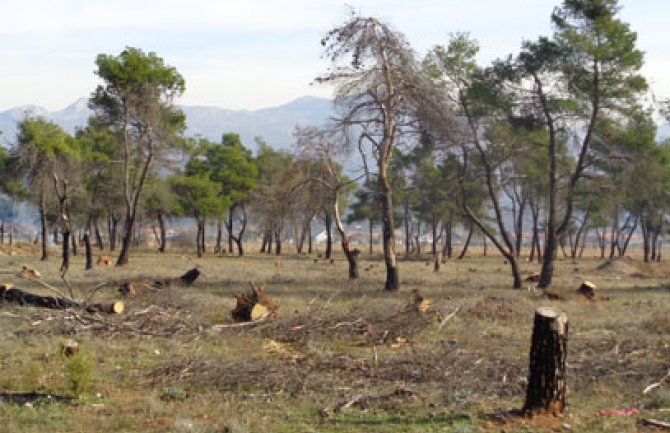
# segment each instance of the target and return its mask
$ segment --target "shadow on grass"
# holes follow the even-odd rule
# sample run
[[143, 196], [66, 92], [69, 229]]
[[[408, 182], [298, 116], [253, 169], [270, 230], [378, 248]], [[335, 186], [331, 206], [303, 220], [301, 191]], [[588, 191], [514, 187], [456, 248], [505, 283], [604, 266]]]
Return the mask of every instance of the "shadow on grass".
[[34, 404], [56, 403], [54, 402], [63, 403], [72, 403], [76, 400], [72, 397], [66, 396], [33, 392], [24, 393], [4, 392], [0, 392], [0, 402], [19, 405], [24, 405], [27, 403]]

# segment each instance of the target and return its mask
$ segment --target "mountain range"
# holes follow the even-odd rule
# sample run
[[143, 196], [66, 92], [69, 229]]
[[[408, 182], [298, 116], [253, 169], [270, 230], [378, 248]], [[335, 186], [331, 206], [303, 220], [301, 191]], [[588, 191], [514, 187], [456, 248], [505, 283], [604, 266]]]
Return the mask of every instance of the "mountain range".
[[[255, 150], [255, 137], [260, 137], [271, 146], [278, 148], [289, 148], [294, 140], [292, 134], [295, 126], [322, 126], [334, 113], [332, 100], [324, 98], [306, 96], [282, 105], [254, 110], [234, 110], [210, 106], [180, 106], [187, 118], [187, 135], [192, 136], [200, 135], [211, 140], [219, 141], [223, 133], [233, 132], [240, 134], [243, 144]], [[85, 98], [81, 98], [61, 110], [49, 111], [42, 107], [31, 105], [16, 107], [0, 113], [0, 144], [7, 146], [15, 141], [18, 122], [26, 116], [40, 116], [54, 122], [71, 134], [78, 127], [85, 126], [91, 113]]]
[[[211, 106], [180, 106], [187, 118], [187, 135], [192, 136], [200, 135], [214, 141], [219, 141], [223, 133], [233, 132], [240, 134], [243, 144], [252, 149], [256, 150], [255, 137], [262, 137], [265, 142], [274, 147], [288, 149], [293, 142], [293, 133], [295, 126], [321, 126], [335, 114], [332, 99], [304, 96], [282, 105], [254, 110], [235, 110]], [[15, 141], [17, 123], [27, 115], [34, 116], [41, 116], [56, 123], [70, 133], [74, 133], [76, 127], [85, 126], [91, 112], [87, 104], [87, 99], [81, 98], [61, 110], [49, 111], [42, 107], [31, 105], [16, 107], [0, 113], [0, 144], [6, 147]], [[659, 138], [670, 138], [670, 126], [666, 125], [659, 126], [658, 133]]]

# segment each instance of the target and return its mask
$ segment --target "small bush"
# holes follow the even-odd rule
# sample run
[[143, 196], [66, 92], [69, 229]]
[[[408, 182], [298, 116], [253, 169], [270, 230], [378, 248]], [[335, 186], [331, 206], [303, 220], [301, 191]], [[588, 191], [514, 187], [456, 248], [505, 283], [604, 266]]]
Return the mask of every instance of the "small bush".
[[92, 360], [84, 353], [80, 350], [79, 352], [70, 358], [66, 359], [65, 368], [66, 377], [69, 383], [70, 390], [75, 397], [80, 397], [84, 392], [88, 390], [94, 371], [94, 365]]

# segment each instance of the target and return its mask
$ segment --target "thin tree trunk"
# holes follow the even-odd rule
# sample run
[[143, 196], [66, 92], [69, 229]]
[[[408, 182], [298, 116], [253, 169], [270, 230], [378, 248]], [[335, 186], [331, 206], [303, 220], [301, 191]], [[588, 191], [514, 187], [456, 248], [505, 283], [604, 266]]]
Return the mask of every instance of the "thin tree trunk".
[[410, 218], [409, 201], [406, 199], [403, 205], [404, 211], [404, 218], [405, 240], [405, 253], [404, 251], [405, 256], [409, 256], [411, 248], [410, 244], [411, 240], [410, 227]]
[[164, 253], [166, 249], [166, 226], [164, 218], [162, 212], [159, 212], [157, 217], [159, 225], [160, 242], [158, 251], [161, 253]]
[[85, 249], [86, 256], [86, 260], [85, 269], [89, 270], [93, 268], [93, 262], [92, 249], [90, 240], [88, 230], [86, 230], [83, 237]]
[[[43, 193], [40, 198], [40, 220], [42, 237], [42, 255], [41, 260], [44, 261], [48, 260], [48, 240], [47, 227], [46, 208], [45, 201]], [[11, 244], [11, 231], [10, 233], [10, 246]]]
[[636, 230], [639, 223], [639, 218], [635, 218], [634, 222], [630, 230], [623, 243], [621, 250], [621, 256], [625, 256], [627, 250], [631, 239]]
[[519, 201], [519, 206], [518, 213], [515, 225], [515, 249], [516, 257], [520, 257], [521, 253], [522, 246], [523, 240], [523, 218], [525, 213], [526, 203], [526, 198], [524, 197]]
[[310, 221], [308, 228], [308, 254], [312, 254], [313, 252], [313, 244], [311, 220]]
[[458, 260], [462, 260], [465, 256], [469, 247], [474, 231], [474, 225], [475, 224], [471, 223], [469, 229], [469, 231], [467, 236], [466, 241], [461, 252], [458, 257]]
[[228, 237], [228, 253], [232, 253], [233, 251], [233, 219], [236, 205], [234, 204], [229, 208], [228, 213], [228, 221], [227, 225]]
[[282, 230], [280, 229], [276, 229], [274, 234], [275, 240], [275, 255], [281, 255], [282, 251]]
[[360, 250], [351, 248], [349, 241], [341, 221], [338, 204], [339, 200], [339, 190], [335, 188], [332, 207], [333, 209], [333, 217], [336, 229], [340, 237], [342, 249], [348, 262], [349, 267], [348, 272], [349, 279], [356, 279], [359, 277], [358, 264], [358, 257], [360, 253]]
[[221, 217], [219, 217], [216, 227], [216, 241], [214, 249], [214, 253], [218, 254], [222, 254], [223, 228], [223, 222], [221, 221]]
[[93, 223], [94, 233], [96, 241], [96, 245], [100, 250], [104, 250], [104, 244], [97, 220], [97, 217], [95, 217], [92, 222]]
[[396, 260], [394, 224], [392, 197], [392, 189], [387, 177], [386, 166], [379, 164], [379, 197], [381, 202], [382, 220], [382, 233], [384, 258], [386, 269], [386, 278], [384, 290], [389, 291], [394, 291], [400, 288], [399, 273]]
[[373, 253], [373, 222], [371, 218], [368, 219], [369, 224], [368, 229], [369, 227], [369, 255], [372, 255]]
[[73, 232], [71, 235], [71, 242], [72, 254], [73, 256], [77, 256], [77, 237], [76, 237]]
[[329, 211], [325, 211], [325, 223], [326, 237], [327, 235], [326, 242], [325, 259], [330, 259], [332, 256], [332, 218]]

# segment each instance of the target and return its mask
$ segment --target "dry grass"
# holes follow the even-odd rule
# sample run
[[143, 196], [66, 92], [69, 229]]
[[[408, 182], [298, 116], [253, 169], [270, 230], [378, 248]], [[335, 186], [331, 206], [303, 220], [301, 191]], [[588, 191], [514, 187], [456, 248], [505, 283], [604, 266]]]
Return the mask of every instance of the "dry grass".
[[[549, 301], [534, 291], [509, 289], [508, 268], [499, 257], [477, 257], [448, 261], [437, 275], [421, 260], [401, 261], [402, 292], [389, 294], [381, 291], [385, 271], [379, 257], [363, 258], [361, 279], [351, 282], [346, 277], [346, 262], [338, 256], [333, 264], [305, 256], [283, 256], [278, 266], [275, 256], [253, 254], [244, 258], [207, 256], [198, 260], [189, 253], [161, 255], [137, 251], [124, 269], [100, 266], [83, 272], [83, 257], [74, 257], [68, 279], [79, 298], [86, 298], [89, 288], [103, 281], [109, 284], [95, 295], [98, 300], [118, 299], [117, 284], [125, 279], [171, 278], [196, 265], [204, 272], [194, 286], [155, 290], [127, 301], [127, 310], [122, 317], [101, 317], [5, 306], [0, 312], [0, 391], [69, 394], [64, 358], [59, 353], [61, 343], [70, 337], [81, 341], [82, 350], [93, 360], [94, 373], [90, 391], [75, 403], [38, 404], [32, 407], [0, 403], [3, 432], [147, 431], [152, 432], [322, 432], [387, 431], [555, 431], [570, 427], [576, 431], [637, 431], [636, 419], [597, 416], [600, 408], [642, 406], [661, 409], [670, 383], [643, 397], [642, 389], [666, 374], [670, 357], [667, 270], [664, 264], [641, 265], [638, 261], [625, 262], [626, 270], [596, 259], [558, 261], [554, 291], [568, 294], [584, 280], [593, 281], [609, 302]], [[524, 396], [529, 341], [534, 308], [545, 304], [563, 307], [570, 317], [569, 378], [571, 419], [518, 423], [489, 415], [520, 407]], [[280, 303], [280, 318], [246, 327], [212, 330], [213, 325], [231, 322], [230, 311], [236, 304], [232, 294], [246, 291], [249, 280], [266, 285], [266, 292]], [[34, 283], [14, 276], [24, 264], [39, 270], [47, 282], [62, 288], [56, 257], [44, 263], [31, 256], [0, 256], [4, 280], [26, 290], [50, 294]], [[416, 288], [432, 302], [427, 316], [407, 309], [411, 290]], [[522, 263], [525, 273], [539, 271], [538, 263]], [[352, 406], [332, 414], [319, 411], [340, 407], [348, 401]], [[457, 312], [439, 329], [438, 322], [452, 312]], [[666, 412], [650, 412], [657, 419]]]

